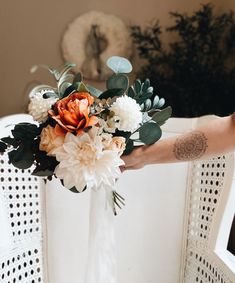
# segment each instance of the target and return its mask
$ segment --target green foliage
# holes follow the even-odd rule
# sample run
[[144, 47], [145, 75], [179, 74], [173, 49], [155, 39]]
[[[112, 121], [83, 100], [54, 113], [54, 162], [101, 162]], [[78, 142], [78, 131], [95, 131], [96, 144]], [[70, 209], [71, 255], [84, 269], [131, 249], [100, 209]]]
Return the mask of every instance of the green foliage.
[[123, 89], [125, 92], [127, 89], [129, 84], [129, 80], [127, 76], [123, 74], [117, 74], [108, 78], [107, 82], [106, 83], [107, 89]]
[[164, 47], [161, 37], [162, 31], [160, 24], [157, 20], [151, 25], [142, 30], [139, 26], [132, 27], [132, 35], [137, 46], [140, 57], [146, 60], [146, 65], [140, 69], [139, 75], [141, 78], [145, 77], [149, 77], [155, 89], [158, 88], [162, 95], [173, 108], [173, 116], [180, 117], [192, 117], [207, 114], [227, 115], [231, 113], [235, 110], [235, 66], [233, 59], [235, 43], [235, 21], [233, 12], [223, 13], [215, 16], [212, 5], [206, 4], [191, 15], [174, 12], [170, 14], [174, 21], [173, 25], [165, 30], [168, 33], [175, 33], [171, 37], [176, 38], [169, 46], [169, 48]]
[[114, 73], [118, 74], [119, 73], [130, 73], [132, 70], [132, 66], [130, 62], [125, 58], [117, 56], [113, 56], [109, 58], [106, 63], [109, 68], [114, 71]]
[[160, 139], [162, 134], [161, 128], [160, 127], [157, 123], [149, 122], [142, 125], [139, 130], [139, 137], [140, 141], [144, 143], [145, 144], [149, 145], [154, 143]]
[[160, 111], [154, 112], [152, 116], [151, 115], [151, 119], [155, 122], [160, 126], [162, 126], [165, 122], [167, 120], [171, 117], [172, 113], [172, 108], [169, 106], [165, 108]]

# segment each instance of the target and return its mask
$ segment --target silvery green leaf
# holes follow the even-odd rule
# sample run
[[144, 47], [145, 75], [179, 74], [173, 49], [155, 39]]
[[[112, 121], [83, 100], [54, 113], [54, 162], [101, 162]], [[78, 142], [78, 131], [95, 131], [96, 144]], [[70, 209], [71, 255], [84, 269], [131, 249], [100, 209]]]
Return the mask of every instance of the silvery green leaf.
[[145, 106], [143, 102], [140, 106], [142, 112], [145, 108]]
[[123, 89], [125, 92], [126, 90], [127, 89], [129, 84], [129, 80], [127, 76], [123, 74], [117, 74], [112, 76], [107, 80], [106, 85], [107, 85], [107, 89]]
[[167, 120], [171, 117], [172, 113], [172, 108], [169, 106], [165, 108], [160, 111], [157, 112], [150, 118], [154, 121], [160, 126], [162, 126], [165, 122]]
[[161, 108], [165, 103], [165, 99], [163, 98], [161, 98], [158, 103], [157, 106], [159, 108]]
[[117, 56], [112, 56], [107, 60], [106, 65], [117, 74], [120, 73], [130, 73], [132, 70], [132, 66], [129, 60], [123, 57]]
[[66, 81], [62, 83], [59, 88], [59, 92], [61, 95], [62, 97], [65, 92], [66, 90], [67, 89], [73, 84], [68, 82], [66, 82]]
[[153, 87], [151, 85], [149, 88], [148, 86], [147, 92], [153, 92]]
[[134, 88], [137, 94], [138, 94], [142, 91], [141, 90], [142, 85], [140, 80], [138, 79], [136, 80], [135, 80], [134, 84]]
[[60, 88], [61, 84], [62, 84], [67, 81], [68, 82], [73, 80], [74, 76], [73, 74], [63, 74], [60, 78], [58, 82], [58, 88]]
[[146, 92], [150, 86], [150, 80], [149, 79], [145, 79], [144, 84], [143, 82], [143, 87], [142, 88], [143, 92]]
[[149, 116], [147, 112], [144, 112], [142, 116], [142, 121], [144, 124], [150, 121], [151, 119], [151, 117]]
[[153, 107], [156, 108], [158, 104], [159, 100], [159, 96], [156, 95], [153, 101]]
[[151, 100], [149, 99], [148, 98], [145, 102], [145, 110], [147, 111], [151, 108], [152, 104]]
[[70, 63], [66, 63], [64, 67], [60, 73], [59, 71], [59, 75], [57, 80], [60, 80], [63, 75], [67, 74], [70, 70], [76, 66], [76, 64]]
[[94, 86], [86, 85], [87, 88], [89, 92], [90, 93], [94, 96], [99, 97], [102, 92], [102, 91], [98, 89], [93, 87]]

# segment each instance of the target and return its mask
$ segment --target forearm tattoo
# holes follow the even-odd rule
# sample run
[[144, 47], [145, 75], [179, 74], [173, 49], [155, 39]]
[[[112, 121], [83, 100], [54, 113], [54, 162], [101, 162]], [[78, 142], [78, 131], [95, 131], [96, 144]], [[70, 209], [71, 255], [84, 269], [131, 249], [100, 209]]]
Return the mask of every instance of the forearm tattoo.
[[207, 143], [207, 139], [204, 133], [199, 131], [195, 131], [193, 132], [178, 138], [174, 144], [173, 150], [175, 157], [177, 160], [188, 161], [197, 159], [203, 156], [208, 146]]

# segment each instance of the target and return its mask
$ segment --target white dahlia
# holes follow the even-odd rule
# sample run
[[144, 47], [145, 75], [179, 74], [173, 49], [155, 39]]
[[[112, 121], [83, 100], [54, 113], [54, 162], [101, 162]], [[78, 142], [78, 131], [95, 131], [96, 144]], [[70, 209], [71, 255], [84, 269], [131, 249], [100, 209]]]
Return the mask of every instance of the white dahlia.
[[47, 90], [43, 90], [41, 91], [36, 92], [32, 95], [30, 95], [30, 102], [28, 108], [29, 114], [32, 115], [33, 119], [39, 123], [44, 122], [47, 120], [48, 116], [48, 110], [50, 110], [52, 105], [59, 99], [57, 98], [52, 97], [50, 98], [43, 98], [43, 94], [49, 91]]
[[125, 95], [125, 96], [118, 97], [116, 101], [111, 105], [110, 110], [114, 112], [116, 116], [120, 118], [117, 128], [122, 131], [128, 131], [132, 132], [137, 129], [139, 125], [142, 121], [142, 115], [140, 106], [136, 102], [135, 100]]
[[89, 188], [98, 188], [102, 184], [110, 185], [113, 186], [116, 178], [118, 178], [120, 174], [119, 166], [123, 165], [124, 163], [119, 156], [117, 150], [106, 150], [104, 147], [101, 136], [94, 135], [91, 129], [91, 134], [88, 132], [78, 136], [76, 136], [68, 132], [65, 137], [64, 144], [53, 152], [55, 154], [56, 158], [59, 163], [55, 169], [55, 173], [58, 178], [63, 179], [64, 186], [68, 188], [76, 187], [76, 188], [80, 193], [86, 185]]

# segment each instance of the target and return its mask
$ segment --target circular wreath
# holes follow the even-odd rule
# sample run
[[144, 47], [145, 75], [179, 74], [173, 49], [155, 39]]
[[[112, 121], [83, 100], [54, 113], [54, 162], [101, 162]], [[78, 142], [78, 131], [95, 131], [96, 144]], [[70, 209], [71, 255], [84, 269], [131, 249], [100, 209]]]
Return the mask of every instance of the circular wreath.
[[76, 65], [75, 71], [80, 71], [83, 73], [84, 77], [89, 79], [104, 80], [110, 75], [110, 71], [105, 64], [108, 58], [115, 55], [127, 58], [130, 58], [132, 51], [132, 43], [129, 30], [121, 19], [113, 15], [108, 15], [101, 12], [92, 11], [78, 17], [71, 23], [69, 25], [62, 39], [62, 50], [63, 56], [66, 61], [75, 63]]

